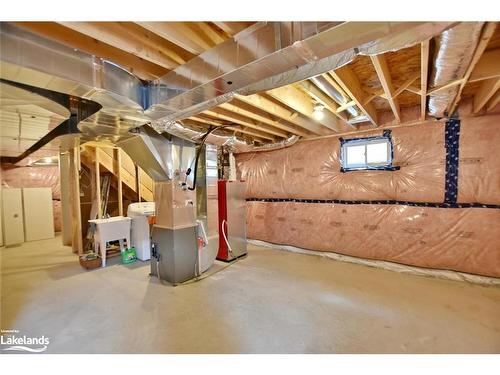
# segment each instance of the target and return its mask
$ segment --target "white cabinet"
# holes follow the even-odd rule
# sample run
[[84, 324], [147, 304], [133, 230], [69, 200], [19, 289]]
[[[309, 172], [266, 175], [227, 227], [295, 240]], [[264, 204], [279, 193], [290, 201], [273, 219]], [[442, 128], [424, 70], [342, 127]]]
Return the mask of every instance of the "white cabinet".
[[15, 245], [24, 242], [24, 230], [23, 215], [22, 192], [21, 188], [6, 188], [2, 190], [2, 202], [4, 238], [4, 245]]
[[53, 214], [52, 193], [51, 188], [23, 188], [24, 225], [25, 231], [25, 241], [31, 241], [52, 238], [54, 237], [54, 223]]

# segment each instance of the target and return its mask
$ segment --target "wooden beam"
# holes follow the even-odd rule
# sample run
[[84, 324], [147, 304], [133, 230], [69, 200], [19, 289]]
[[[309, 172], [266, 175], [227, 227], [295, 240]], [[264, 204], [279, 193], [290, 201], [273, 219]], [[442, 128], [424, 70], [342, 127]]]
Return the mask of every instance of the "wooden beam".
[[388, 65], [384, 54], [380, 54], [371, 56], [371, 60], [383, 89], [395, 118], [397, 123], [401, 123], [401, 117], [399, 104], [397, 100], [394, 96], [395, 91], [392, 82], [392, 80]]
[[61, 212], [62, 236], [62, 244], [66, 246], [72, 246], [72, 209], [73, 203], [71, 185], [72, 184], [71, 177], [71, 162], [70, 151], [59, 152], [59, 169], [60, 191]]
[[76, 146], [70, 150], [71, 177], [71, 181], [72, 211], [72, 249], [74, 253], [83, 254], [83, 245], [82, 226], [81, 213], [80, 190], [79, 173], [81, 168], [80, 159], [80, 147]]
[[[323, 105], [327, 109], [334, 115], [338, 117], [342, 121], [347, 121], [347, 117], [345, 113], [336, 112], [340, 105], [330, 96], [323, 89], [319, 87], [314, 83], [310, 81], [306, 80], [299, 83], [298, 85], [307, 93], [319, 103]], [[332, 116], [328, 113], [325, 113], [325, 116]], [[340, 129], [336, 128], [331, 130], [339, 131]], [[337, 120], [332, 119], [332, 122]]]
[[292, 126], [284, 124], [272, 118], [267, 113], [265, 114], [243, 102], [238, 102], [238, 100], [234, 100], [230, 103], [226, 103], [219, 105], [219, 108], [223, 108], [235, 113], [239, 114], [260, 122], [299, 136], [305, 137], [309, 134]]
[[97, 218], [100, 219], [102, 218], [102, 213], [101, 190], [100, 168], [99, 155], [99, 151], [98, 147], [94, 147], [95, 156], [94, 154], [95, 184], [95, 195], [97, 211]]
[[191, 23], [196, 25], [196, 27], [200, 29], [205, 37], [211, 42], [215, 45], [219, 44], [223, 42], [228, 38], [220, 32], [214, 28], [207, 22], [197, 22], [195, 23]]
[[52, 22], [16, 22], [16, 24], [34, 33], [62, 44], [105, 59], [113, 62], [121, 66], [132, 73], [143, 79], [150, 80], [156, 79], [166, 74], [169, 70], [161, 66], [142, 59], [134, 55], [68, 28], [59, 24]]
[[420, 115], [421, 120], [425, 120], [427, 111], [427, 93], [428, 81], [429, 59], [429, 40], [428, 40], [421, 43], [421, 70], [420, 74], [421, 82], [420, 88], [421, 102], [421, 117]]
[[464, 82], [464, 78], [461, 78], [450, 82], [446, 84], [432, 89], [427, 92], [427, 96], [428, 96], [440, 91], [445, 90], [451, 87], [455, 86], [460, 85]]
[[131, 22], [62, 22], [61, 24], [69, 28], [120, 49], [168, 69], [173, 69], [191, 59], [194, 55], [180, 48], [176, 45]]
[[500, 101], [500, 90], [498, 90], [494, 96], [492, 98], [489, 103], [487, 107], [487, 111], [489, 111], [496, 107]]
[[410, 85], [412, 85], [420, 76], [420, 74], [416, 74], [413, 76], [402, 84], [402, 85], [395, 90], [393, 94], [393, 97], [397, 97], [398, 96], [403, 92], [407, 90]]
[[334, 71], [330, 72], [332, 76], [342, 88], [355, 102], [359, 109], [367, 116], [369, 120], [374, 126], [378, 126], [377, 112], [371, 103], [364, 103], [367, 98], [367, 96], [363, 90], [361, 85], [358, 79], [349, 66], [346, 65]]
[[[395, 90], [393, 94], [393, 98], [395, 98], [401, 94], [402, 92], [407, 91], [420, 95], [421, 92], [420, 89], [413, 85], [412, 86], [413, 82], [419, 78], [421, 74], [417, 74], [412, 77], [406, 81], [399, 87]], [[377, 97], [380, 97], [387, 100], [387, 97], [383, 89], [368, 96], [364, 103], [366, 104], [370, 102]]]
[[339, 112], [344, 111], [351, 107], [356, 105], [357, 104], [353, 101], [348, 101], [350, 102], [345, 103], [338, 107], [336, 111]]
[[480, 39], [470, 63], [468, 68], [463, 78], [463, 81], [460, 86], [455, 98], [448, 107], [448, 114], [452, 115], [461, 98], [462, 93], [463, 89], [468, 81], [476, 65], [481, 57], [494, 33], [498, 22], [487, 22], [483, 29]]
[[322, 76], [326, 79], [329, 84], [330, 84], [340, 93], [344, 100], [345, 101], [343, 102], [351, 100], [348, 94], [344, 92], [344, 91], [340, 85], [335, 81], [330, 73], [324, 73]]
[[486, 104], [490, 100], [500, 87], [500, 78], [494, 78], [483, 81], [480, 87], [474, 96], [473, 103], [473, 113], [478, 113]]
[[193, 54], [198, 55], [213, 47], [215, 44], [209, 42], [204, 38], [202, 38], [187, 22], [137, 22], [138, 25], [177, 45]]
[[209, 110], [202, 112], [208, 115], [215, 118], [229, 121], [233, 123], [238, 124], [271, 134], [283, 138], [287, 138], [288, 134], [276, 129], [263, 124], [257, 123], [250, 119], [239, 114], [233, 113], [225, 109], [216, 107]]
[[122, 165], [121, 150], [120, 148], [116, 148], [114, 149], [116, 164], [116, 171], [115, 175], [117, 176], [117, 194], [118, 208], [118, 212], [119, 216], [123, 216], [123, 195], [122, 172]]
[[297, 113], [290, 110], [284, 106], [278, 104], [264, 95], [255, 94], [250, 96], [238, 95], [236, 96], [239, 101], [246, 103], [267, 112], [275, 117], [280, 118], [304, 129], [307, 131], [317, 135], [331, 134], [330, 130], [307, 118]]
[[422, 95], [422, 92], [420, 88], [413, 84], [410, 84], [406, 89], [406, 91], [408, 91], [417, 95], [425, 96], [427, 95]]
[[498, 48], [493, 50], [484, 52], [482, 56], [479, 60], [474, 69], [469, 79], [469, 82], [474, 82], [497, 77], [500, 77], [500, 48]]
[[135, 175], [134, 173], [135, 179], [135, 189], [137, 202], [141, 202], [141, 189], [140, 170], [138, 164], [134, 163], [134, 167]]
[[212, 22], [229, 35], [232, 36], [252, 25], [255, 22]]
[[328, 128], [335, 131], [339, 128], [338, 119], [332, 116], [327, 116], [322, 120], [318, 121], [313, 118], [314, 105], [313, 100], [305, 93], [292, 85], [288, 85], [286, 86], [280, 87], [266, 92], [266, 94], [289, 107], [293, 110], [302, 114], [307, 117]]

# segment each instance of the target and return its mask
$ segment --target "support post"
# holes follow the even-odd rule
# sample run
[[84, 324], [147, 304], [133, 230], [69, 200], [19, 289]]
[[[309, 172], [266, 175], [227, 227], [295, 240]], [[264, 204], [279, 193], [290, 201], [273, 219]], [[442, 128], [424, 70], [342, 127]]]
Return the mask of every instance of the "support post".
[[61, 199], [62, 244], [66, 246], [72, 246], [72, 219], [71, 212], [72, 214], [71, 184], [71, 158], [69, 152], [59, 153], [59, 173], [60, 177]]
[[95, 174], [95, 178], [96, 186], [95, 186], [97, 213], [97, 218], [100, 219], [102, 218], [102, 212], [101, 191], [100, 170], [99, 154], [99, 150], [97, 146], [95, 148], [95, 157], [94, 164]]
[[76, 146], [71, 151], [71, 164], [72, 200], [73, 204], [72, 211], [72, 242], [73, 252], [81, 255], [83, 252], [82, 223], [81, 218], [80, 195], [80, 191], [79, 174], [81, 166], [80, 163], [80, 146]]
[[123, 201], [122, 180], [122, 174], [121, 149], [119, 148], [115, 148], [117, 149], [114, 149], [116, 155], [115, 159], [116, 161], [116, 165], [117, 187], [117, 194], [118, 210], [119, 216], [123, 216]]
[[141, 202], [140, 184], [139, 167], [137, 164], [134, 164], [135, 170], [135, 182], [137, 197], [137, 202]]

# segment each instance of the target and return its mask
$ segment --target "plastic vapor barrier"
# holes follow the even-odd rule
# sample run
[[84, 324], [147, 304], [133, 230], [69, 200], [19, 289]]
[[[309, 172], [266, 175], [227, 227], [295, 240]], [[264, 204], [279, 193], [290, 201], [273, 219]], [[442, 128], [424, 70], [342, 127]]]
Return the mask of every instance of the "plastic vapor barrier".
[[[443, 181], [445, 170], [444, 127], [443, 123], [429, 122], [416, 127], [397, 128], [392, 130], [391, 134], [394, 150], [394, 165], [401, 168], [395, 171], [370, 171], [340, 172], [340, 142], [338, 136], [312, 141], [302, 141], [288, 148], [274, 152], [249, 153], [237, 155], [237, 163], [240, 176], [248, 184], [247, 197], [258, 198], [293, 198], [316, 199], [367, 200], [396, 200], [426, 202], [442, 202], [444, 193]], [[381, 136], [384, 130], [375, 130], [345, 137], [345, 139], [362, 137]]]
[[457, 202], [473, 202], [489, 204], [500, 204], [500, 164], [499, 160], [500, 138], [500, 133], [497, 128], [500, 121], [500, 115], [493, 115], [474, 117], [464, 117], [461, 121], [460, 148], [460, 155], [458, 184], [459, 188]]
[[316, 204], [285, 202], [247, 202], [248, 237], [274, 243], [282, 244], [322, 251], [333, 251], [352, 256], [371, 259], [384, 260], [416, 266], [452, 270], [488, 276], [500, 277], [500, 235], [498, 229], [500, 222], [500, 210], [476, 208], [455, 209], [416, 207], [397, 205], [364, 205]]
[[[436, 121], [392, 129], [393, 161], [398, 170], [373, 170], [342, 172], [339, 158], [340, 148], [340, 137], [301, 141], [285, 149], [269, 152], [236, 154], [239, 177], [247, 181], [247, 206], [248, 238], [319, 251], [334, 252], [360, 258], [394, 262], [414, 266], [455, 271], [500, 278], [500, 211], [499, 207], [500, 169], [497, 153], [500, 136], [494, 126], [500, 119], [499, 115], [475, 117], [464, 117], [457, 126], [449, 127], [459, 139], [457, 165], [450, 166], [447, 157], [450, 145], [445, 145], [445, 123]], [[448, 167], [458, 169], [458, 195], [455, 203], [444, 202]], [[382, 129], [342, 137], [344, 139], [382, 135]]]

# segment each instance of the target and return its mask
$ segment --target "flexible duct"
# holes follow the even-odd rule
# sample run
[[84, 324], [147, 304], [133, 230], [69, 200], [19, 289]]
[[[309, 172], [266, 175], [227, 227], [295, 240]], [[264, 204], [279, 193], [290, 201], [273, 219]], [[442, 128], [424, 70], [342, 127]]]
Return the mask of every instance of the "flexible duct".
[[[224, 146], [230, 152], [237, 153], [252, 152], [269, 151], [288, 147], [297, 142], [301, 138], [298, 136], [292, 136], [285, 140], [279, 142], [266, 144], [261, 146], [255, 146], [252, 144], [247, 143], [233, 136], [226, 136], [210, 133], [205, 142], [211, 144], [219, 146]], [[159, 133], [168, 133], [183, 139], [195, 142], [200, 142], [206, 132], [200, 132], [186, 127], [178, 122], [172, 121], [159, 120], [151, 123], [151, 126]]]
[[[314, 83], [325, 91], [339, 103], [345, 102], [344, 101], [344, 99], [341, 93], [339, 92], [331, 85], [328, 82], [324, 77], [320, 76], [318, 76], [311, 78]], [[360, 115], [360, 114], [355, 106], [347, 107], [347, 111], [353, 116], [351, 117], [356, 117]]]
[[[482, 27], [484, 23], [480, 22], [465, 22], [445, 31], [436, 38], [436, 49], [432, 73], [431, 74], [431, 89], [437, 88], [450, 83], [463, 77], [470, 63], [479, 40]], [[459, 85], [455, 85], [446, 89], [440, 90], [429, 95], [429, 115], [437, 117], [442, 117], [450, 115], [446, 113], [448, 107], [457, 95]]]

